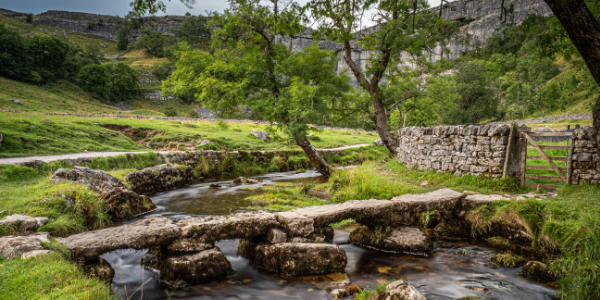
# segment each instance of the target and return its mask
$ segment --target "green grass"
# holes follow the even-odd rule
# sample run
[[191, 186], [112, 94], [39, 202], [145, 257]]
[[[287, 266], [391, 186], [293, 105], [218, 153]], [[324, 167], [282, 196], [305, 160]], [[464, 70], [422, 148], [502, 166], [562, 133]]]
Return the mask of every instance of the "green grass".
[[[89, 190], [83, 185], [71, 183], [52, 184], [49, 177], [57, 168], [70, 166], [56, 162], [48, 164], [43, 164], [37, 169], [11, 165], [0, 165], [0, 211], [5, 211], [4, 216], [20, 213], [35, 217], [40, 216], [49, 216], [49, 222], [38, 231], [47, 231], [56, 236], [62, 236], [87, 230], [100, 228], [110, 224], [104, 205], [104, 200], [100, 199], [96, 193]], [[105, 158], [96, 158], [86, 166], [107, 171], [123, 169], [133, 171], [158, 164], [157, 154], [149, 153], [147, 154], [136, 154], [136, 160], [126, 159], [125, 155]], [[15, 233], [9, 228], [0, 229], [0, 236]]]
[[[0, 113], [0, 131], [5, 137], [0, 149], [0, 157], [6, 157], [61, 154], [87, 151], [121, 151], [152, 150], [145, 145], [150, 141], [157, 145], [154, 150], [190, 150], [203, 149], [197, 145], [203, 140], [210, 140], [209, 150], [300, 150], [293, 142], [282, 137], [271, 142], [266, 143], [250, 134], [251, 129], [266, 130], [267, 126], [250, 123], [230, 124], [225, 129], [215, 122], [203, 121], [180, 122], [176, 121], [144, 120], [116, 118], [88, 118], [49, 116], [36, 114]], [[353, 134], [349, 131], [337, 130], [324, 130], [320, 132], [322, 138], [318, 141], [313, 141], [313, 145], [318, 148], [327, 148], [371, 142], [376, 138], [376, 134], [370, 133]], [[100, 127], [108, 125], [127, 126], [133, 130], [133, 135], [128, 137], [116, 131]], [[342, 162], [348, 162], [356, 159], [351, 155], [338, 158]], [[302, 161], [290, 161], [289, 164], [302, 164]]]
[[111, 291], [110, 286], [103, 282], [92, 278], [85, 274], [74, 264], [59, 253], [52, 253], [47, 255], [42, 255], [28, 259], [20, 259], [4, 260], [0, 259], [0, 293], [2, 299], [96, 299], [100, 300], [107, 299], [117, 299]]

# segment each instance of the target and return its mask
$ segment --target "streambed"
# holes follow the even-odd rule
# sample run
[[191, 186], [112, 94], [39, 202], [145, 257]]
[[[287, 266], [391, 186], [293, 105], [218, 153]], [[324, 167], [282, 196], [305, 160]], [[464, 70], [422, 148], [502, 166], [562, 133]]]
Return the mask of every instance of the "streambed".
[[[548, 299], [553, 292], [552, 288], [519, 275], [520, 268], [505, 268], [493, 266], [485, 257], [456, 253], [464, 251], [482, 253], [498, 248], [480, 242], [464, 240], [436, 241], [434, 251], [428, 257], [380, 252], [349, 244], [349, 235], [353, 227], [335, 230], [334, 243], [345, 249], [348, 260], [346, 274], [353, 283], [373, 288], [392, 279], [404, 279], [414, 286], [429, 299], [458, 299], [468, 297], [479, 297], [483, 299]], [[112, 287], [123, 297], [131, 299], [325, 299], [332, 299], [325, 289], [340, 277], [335, 275], [299, 276], [293, 277], [265, 272], [253, 267], [248, 260], [237, 254], [238, 240], [229, 240], [216, 243], [230, 262], [235, 272], [224, 281], [217, 281], [176, 289], [160, 282], [158, 273], [139, 264], [146, 251], [122, 250], [102, 255], [104, 259], [111, 264], [115, 271]], [[304, 173], [286, 172], [271, 173], [253, 177], [261, 182], [256, 184], [238, 185], [233, 183], [233, 179], [224, 179], [192, 185], [185, 188], [156, 194], [151, 197], [158, 208], [150, 214], [140, 217], [164, 216], [175, 219], [212, 215], [228, 215], [250, 205], [244, 198], [261, 193], [258, 187], [276, 182], [307, 182], [321, 180], [317, 171], [308, 171]], [[210, 189], [210, 184], [220, 184], [222, 188]], [[527, 258], [527, 253], [520, 254]]]

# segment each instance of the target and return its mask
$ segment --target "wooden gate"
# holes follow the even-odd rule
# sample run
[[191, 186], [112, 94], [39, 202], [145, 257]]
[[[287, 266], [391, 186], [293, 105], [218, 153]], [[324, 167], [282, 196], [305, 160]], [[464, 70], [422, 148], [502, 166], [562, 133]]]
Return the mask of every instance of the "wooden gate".
[[[534, 132], [523, 124], [519, 129], [517, 138], [522, 140], [520, 144], [520, 153], [519, 174], [521, 186], [536, 187], [555, 189], [562, 187], [558, 185], [535, 183], [526, 182], [526, 179], [538, 179], [556, 181], [561, 181], [566, 184], [570, 184], [572, 168], [572, 155], [574, 146], [571, 139], [571, 146], [538, 145], [531, 136], [555, 136], [572, 137], [572, 132]], [[542, 149], [548, 149], [567, 150], [566, 157], [550, 157]], [[556, 172], [556, 176], [526, 174], [526, 170], [547, 170]], [[527, 160], [542, 160], [547, 162], [550, 166], [539, 166], [527, 165]], [[536, 149], [540, 156], [527, 156], [527, 149]], [[567, 162], [567, 167], [558, 167], [554, 161], [563, 161]]]

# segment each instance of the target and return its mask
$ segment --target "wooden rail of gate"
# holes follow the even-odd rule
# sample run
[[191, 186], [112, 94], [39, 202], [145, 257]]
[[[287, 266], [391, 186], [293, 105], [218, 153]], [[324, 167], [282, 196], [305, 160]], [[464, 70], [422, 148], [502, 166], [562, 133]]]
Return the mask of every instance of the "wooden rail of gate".
[[[556, 189], [563, 186], [557, 185], [534, 183], [527, 183], [526, 178], [557, 181], [561, 181], [567, 184], [571, 184], [572, 162], [572, 156], [574, 148], [573, 142], [570, 146], [538, 145], [531, 136], [557, 136], [572, 137], [572, 132], [534, 132], [525, 126], [519, 128], [519, 138], [524, 139], [524, 143], [520, 143], [520, 170], [519, 174], [521, 186], [536, 187]], [[567, 150], [567, 157], [550, 157], [542, 150], [545, 149]], [[557, 172], [557, 176], [540, 175], [526, 174], [526, 170], [548, 170]], [[527, 160], [545, 160], [550, 166], [527, 166]], [[540, 156], [527, 156], [527, 149], [536, 149]], [[553, 161], [567, 161], [567, 167], [558, 167]], [[566, 176], [562, 172], [567, 172]]]

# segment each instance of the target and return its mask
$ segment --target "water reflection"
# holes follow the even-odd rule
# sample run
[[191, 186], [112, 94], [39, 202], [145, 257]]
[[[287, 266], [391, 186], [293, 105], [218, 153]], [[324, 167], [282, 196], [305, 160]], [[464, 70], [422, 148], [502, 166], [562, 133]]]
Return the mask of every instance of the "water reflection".
[[[427, 257], [378, 252], [349, 244], [348, 237], [352, 227], [335, 231], [334, 242], [345, 250], [348, 260], [346, 274], [352, 282], [373, 288], [390, 280], [404, 278], [431, 300], [444, 299], [458, 299], [470, 296], [486, 299], [522, 299], [547, 300], [552, 291], [548, 286], [529, 280], [517, 274], [520, 268], [510, 269], [490, 266], [489, 260], [476, 256], [455, 254], [456, 249], [466, 247], [471, 250], [484, 251], [492, 248], [488, 245], [465, 241], [446, 241], [436, 243], [435, 252]], [[146, 251], [122, 250], [103, 255], [104, 259], [112, 265], [116, 273], [112, 286], [121, 296], [132, 299], [323, 299], [331, 299], [326, 289], [336, 279], [325, 276], [301, 276], [295, 277], [264, 272], [253, 267], [249, 261], [237, 254], [238, 240], [229, 240], [216, 243], [231, 263], [235, 273], [223, 281], [217, 281], [174, 290], [158, 280], [158, 272], [143, 268], [139, 263]], [[232, 179], [217, 181], [223, 187], [217, 190], [208, 188], [212, 182], [198, 184], [182, 189], [156, 194], [152, 198], [159, 208], [150, 215], [144, 217], [160, 215], [176, 218], [204, 215], [224, 215], [249, 205], [243, 199], [249, 195], [258, 194], [261, 190], [249, 190], [279, 181], [316, 181], [319, 174], [313, 171], [299, 174], [292, 172], [273, 173], [255, 177], [260, 183], [247, 185], [235, 185]]]

